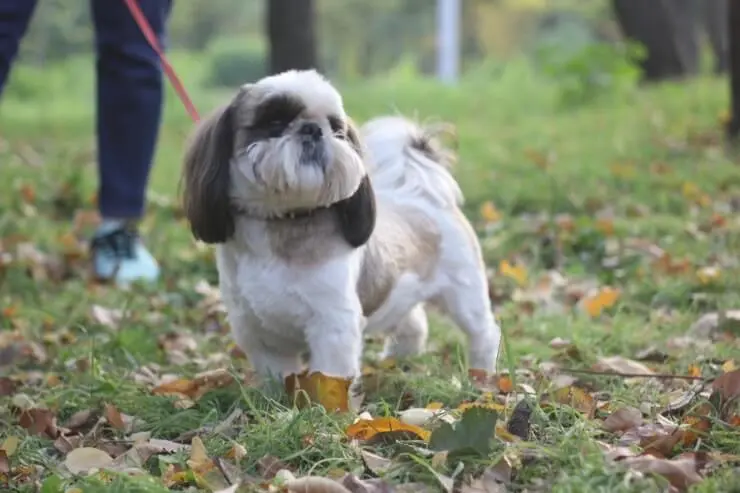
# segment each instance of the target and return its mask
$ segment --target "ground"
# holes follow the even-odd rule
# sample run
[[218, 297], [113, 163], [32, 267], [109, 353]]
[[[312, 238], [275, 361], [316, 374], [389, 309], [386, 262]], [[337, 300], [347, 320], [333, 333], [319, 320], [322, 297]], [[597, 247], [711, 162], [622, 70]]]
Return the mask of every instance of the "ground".
[[[379, 341], [369, 341], [366, 351], [367, 388], [363, 408], [372, 418], [399, 418], [403, 409], [440, 408], [457, 412], [459, 405], [475, 401], [486, 411], [470, 410], [463, 421], [477, 436], [498, 420], [496, 438], [478, 443], [461, 429], [454, 440], [435, 429], [430, 443], [386, 433], [364, 441], [351, 426], [355, 415], [326, 413], [320, 406], [296, 410], [280, 391], [253, 388], [245, 360], [234, 349], [211, 289], [217, 278], [211, 250], [193, 243], [176, 201], [183, 142], [192, 125], [171, 91], [152, 181], [148, 213], [141, 227], [147, 242], [162, 263], [164, 279], [155, 287], [122, 291], [89, 283], [84, 270], [84, 241], [94, 222], [94, 167], [92, 81], [86, 60], [41, 74], [24, 66], [3, 103], [0, 131], [0, 477], [11, 490], [54, 492], [76, 487], [84, 491], [217, 491], [242, 473], [266, 482], [281, 465], [301, 476], [369, 478], [368, 469], [381, 473], [384, 482], [426, 484], [429, 491], [440, 491], [454, 475], [456, 488], [473, 492], [464, 482], [490, 465], [513, 467], [511, 477], [485, 491], [644, 492], [691, 485], [691, 491], [737, 491], [740, 420], [731, 405], [718, 409], [717, 399], [739, 391], [719, 385], [706, 406], [714, 378], [740, 364], [740, 347], [732, 323], [700, 334], [693, 325], [703, 314], [740, 307], [737, 249], [740, 245], [740, 169], [723, 150], [721, 122], [727, 103], [727, 81], [713, 78], [655, 86], [577, 106], [558, 104], [557, 89], [520, 64], [500, 73], [472, 76], [453, 89], [409, 76], [340, 85], [349, 114], [357, 121], [396, 110], [425, 121], [445, 120], [456, 127], [459, 162], [455, 172], [466, 195], [465, 211], [480, 233], [491, 278], [491, 294], [505, 337], [499, 377], [486, 382], [471, 382], [465, 370], [463, 337], [443, 319], [435, 318], [429, 353], [412, 361], [378, 363]], [[69, 467], [88, 471], [98, 458], [69, 450], [76, 446], [96, 447], [115, 457], [131, 447], [133, 430], [166, 442], [148, 442], [149, 461], [134, 464], [144, 475], [105, 471], [71, 476]], [[229, 94], [197, 88], [198, 65], [192, 63], [182, 70], [203, 113]], [[44, 90], [25, 94], [20, 85], [34, 76], [47, 81]], [[155, 386], [177, 376], [178, 397], [157, 392]], [[520, 406], [515, 418], [528, 426], [512, 424], [513, 405], [529, 391], [530, 412]], [[661, 373], [688, 378], [624, 377], [597, 373]], [[391, 460], [376, 464], [363, 465], [361, 449]], [[198, 372], [226, 369], [215, 383], [196, 378]], [[680, 396], [696, 397], [676, 412], [665, 411]], [[677, 423], [685, 424], [672, 442], [664, 444]], [[688, 392], [693, 382], [705, 383], [706, 392]], [[62, 426], [72, 438], [58, 438]], [[615, 448], [620, 443], [641, 448]]]

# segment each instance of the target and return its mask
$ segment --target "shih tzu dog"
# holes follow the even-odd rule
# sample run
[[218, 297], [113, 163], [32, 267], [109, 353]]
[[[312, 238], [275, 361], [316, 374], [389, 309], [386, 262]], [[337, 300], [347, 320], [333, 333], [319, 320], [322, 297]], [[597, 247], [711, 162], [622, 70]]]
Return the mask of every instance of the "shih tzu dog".
[[385, 357], [402, 357], [423, 352], [428, 328], [425, 304], [439, 307], [468, 335], [470, 367], [495, 372], [501, 333], [490, 308], [484, 264], [476, 235], [461, 211], [462, 194], [449, 170], [450, 158], [426, 130], [399, 116], [371, 120], [358, 132], [346, 114], [340, 93], [316, 71], [289, 71], [242, 86], [232, 100], [199, 123], [187, 147], [183, 174], [184, 210], [195, 239], [215, 245], [220, 288], [232, 334], [259, 374], [281, 378], [307, 370], [331, 376], [350, 378], [359, 377], [364, 333], [386, 334]]

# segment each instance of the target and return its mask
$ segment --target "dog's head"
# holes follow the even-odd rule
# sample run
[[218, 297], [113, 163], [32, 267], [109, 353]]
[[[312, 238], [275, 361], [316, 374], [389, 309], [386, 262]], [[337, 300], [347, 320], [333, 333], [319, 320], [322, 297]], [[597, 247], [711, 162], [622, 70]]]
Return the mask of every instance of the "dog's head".
[[342, 98], [330, 82], [314, 70], [284, 72], [241, 87], [232, 100], [199, 123], [186, 150], [183, 174], [184, 210], [194, 236], [207, 243], [223, 243], [234, 234], [236, 213], [267, 220], [288, 217], [295, 212], [331, 207], [335, 210], [344, 236], [351, 245], [358, 246], [366, 242], [375, 225], [375, 199], [364, 165], [362, 147], [357, 131], [344, 111]]

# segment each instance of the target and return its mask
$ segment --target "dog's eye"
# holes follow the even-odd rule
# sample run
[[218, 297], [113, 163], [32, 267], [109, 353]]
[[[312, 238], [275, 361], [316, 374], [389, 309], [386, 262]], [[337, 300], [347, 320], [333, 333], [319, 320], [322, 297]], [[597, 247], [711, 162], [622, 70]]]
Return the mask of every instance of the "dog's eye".
[[346, 132], [344, 126], [342, 122], [339, 118], [333, 117], [329, 117], [329, 121], [330, 127], [332, 131], [337, 138], [346, 139]]

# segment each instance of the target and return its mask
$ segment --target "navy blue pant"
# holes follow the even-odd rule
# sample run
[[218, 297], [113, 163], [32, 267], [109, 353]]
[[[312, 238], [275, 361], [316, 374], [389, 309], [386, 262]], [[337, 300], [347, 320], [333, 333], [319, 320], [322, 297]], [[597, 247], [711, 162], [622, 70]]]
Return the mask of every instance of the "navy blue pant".
[[[163, 101], [163, 82], [159, 59], [147, 42], [122, 0], [90, 0], [95, 33], [97, 100], [96, 122], [99, 178], [98, 202], [101, 214], [106, 218], [135, 219], [143, 215], [146, 189], [160, 126]], [[0, 94], [7, 81], [11, 66], [38, 0], [0, 0]], [[139, 0], [140, 7], [163, 46], [171, 0]]]

